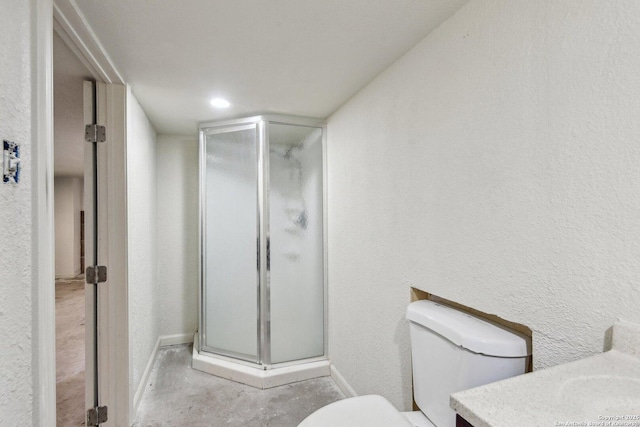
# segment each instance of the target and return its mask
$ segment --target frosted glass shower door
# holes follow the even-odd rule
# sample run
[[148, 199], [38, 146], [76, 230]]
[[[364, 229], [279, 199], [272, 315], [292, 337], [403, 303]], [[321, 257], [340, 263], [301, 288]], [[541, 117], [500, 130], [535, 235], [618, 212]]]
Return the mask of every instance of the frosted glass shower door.
[[271, 363], [275, 364], [316, 357], [324, 355], [324, 309], [323, 196], [323, 165], [322, 128], [271, 123], [268, 128], [269, 140], [269, 203], [270, 269], [269, 273], [270, 311]]
[[258, 292], [259, 274], [257, 262], [258, 220], [257, 196], [258, 192], [256, 124], [208, 130], [204, 136], [204, 166], [204, 181], [202, 203], [204, 237], [203, 241], [202, 334], [202, 348], [208, 351], [254, 362], [258, 362]]

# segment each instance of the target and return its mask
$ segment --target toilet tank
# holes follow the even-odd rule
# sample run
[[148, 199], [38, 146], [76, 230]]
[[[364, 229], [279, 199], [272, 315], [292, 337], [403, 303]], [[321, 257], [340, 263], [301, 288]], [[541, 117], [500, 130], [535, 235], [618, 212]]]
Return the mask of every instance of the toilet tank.
[[455, 427], [455, 413], [449, 406], [449, 397], [452, 393], [508, 378], [525, 373], [530, 353], [526, 339], [519, 334], [450, 307], [428, 300], [421, 300], [409, 304], [407, 311], [407, 318], [410, 322], [410, 333], [412, 352], [414, 399], [421, 411], [438, 427]]

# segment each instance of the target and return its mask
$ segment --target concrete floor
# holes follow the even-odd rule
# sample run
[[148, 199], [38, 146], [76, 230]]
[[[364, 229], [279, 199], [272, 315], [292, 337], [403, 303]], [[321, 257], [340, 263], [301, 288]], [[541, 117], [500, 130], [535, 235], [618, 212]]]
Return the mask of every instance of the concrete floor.
[[295, 427], [307, 416], [319, 408], [345, 397], [330, 377], [308, 380], [265, 390], [258, 389], [201, 372], [191, 368], [191, 345], [178, 345], [164, 348], [160, 350], [139, 408], [134, 426], [139, 427], [153, 426], [215, 426], [260, 427]]
[[57, 426], [83, 426], [85, 422], [84, 410], [85, 390], [85, 324], [84, 320], [85, 312], [84, 279], [77, 280], [57, 280], [55, 285], [56, 301], [56, 383], [57, 405]]

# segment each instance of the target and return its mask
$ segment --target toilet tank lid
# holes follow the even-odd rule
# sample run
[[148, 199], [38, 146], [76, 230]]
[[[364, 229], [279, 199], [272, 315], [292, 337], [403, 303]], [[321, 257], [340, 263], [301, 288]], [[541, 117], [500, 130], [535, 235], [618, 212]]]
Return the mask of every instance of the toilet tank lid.
[[473, 352], [491, 356], [504, 357], [524, 357], [530, 354], [526, 338], [518, 333], [504, 328], [469, 314], [430, 300], [420, 300], [412, 303], [408, 306], [406, 318], [410, 321], [418, 324], [442, 336], [456, 345]]

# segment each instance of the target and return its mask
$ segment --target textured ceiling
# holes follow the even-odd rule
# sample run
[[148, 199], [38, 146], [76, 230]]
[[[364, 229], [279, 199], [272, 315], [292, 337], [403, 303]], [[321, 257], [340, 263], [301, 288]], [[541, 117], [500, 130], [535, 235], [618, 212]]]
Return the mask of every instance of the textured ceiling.
[[[117, 68], [133, 91], [159, 133], [172, 134], [194, 134], [199, 122], [263, 112], [286, 113], [326, 118], [359, 90], [465, 4], [468, 0], [203, 0], [108, 1], [102, 0], [84, 0], [75, 2]], [[214, 110], [208, 103], [213, 96], [223, 96], [233, 104], [228, 110]]]

